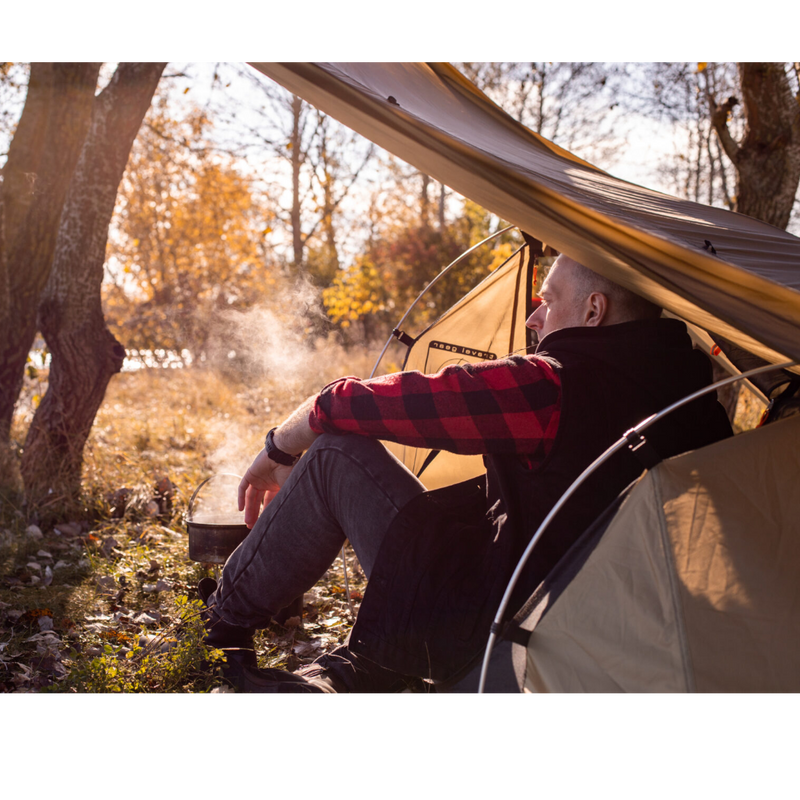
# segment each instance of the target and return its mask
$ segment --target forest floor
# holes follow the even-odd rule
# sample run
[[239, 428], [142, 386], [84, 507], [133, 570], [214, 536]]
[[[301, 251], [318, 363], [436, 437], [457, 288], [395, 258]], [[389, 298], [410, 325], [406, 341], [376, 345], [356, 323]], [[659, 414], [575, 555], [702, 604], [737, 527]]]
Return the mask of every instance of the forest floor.
[[[346, 361], [344, 354], [309, 373], [307, 382], [265, 377], [246, 385], [204, 369], [143, 369], [120, 374], [113, 379], [86, 446], [83, 479], [84, 495], [81, 513], [46, 523], [48, 508], [32, 514], [6, 496], [0, 503], [0, 692], [229, 692], [218, 668], [200, 670], [203, 660], [216, 661], [203, 643], [196, 586], [201, 577], [214, 576], [220, 567], [189, 560], [186, 512], [193, 492], [204, 479], [223, 473], [242, 475], [263, 444], [264, 432], [284, 419], [301, 400], [340, 374], [369, 374], [368, 357]], [[365, 578], [351, 549], [347, 547], [318, 584], [305, 595], [303, 613], [259, 632], [255, 638], [260, 666], [294, 669], [341, 643], [349, 631], [365, 587]], [[19, 419], [14, 431], [18, 442], [24, 438], [24, 419]]]

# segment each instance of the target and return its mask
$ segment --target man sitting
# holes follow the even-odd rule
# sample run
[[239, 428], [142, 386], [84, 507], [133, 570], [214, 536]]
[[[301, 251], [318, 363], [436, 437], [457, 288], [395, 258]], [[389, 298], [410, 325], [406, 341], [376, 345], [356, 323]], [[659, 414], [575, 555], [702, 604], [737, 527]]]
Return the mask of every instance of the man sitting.
[[[662, 318], [656, 306], [562, 255], [545, 278], [541, 304], [526, 323], [540, 337], [536, 353], [469, 365], [450, 366], [433, 376], [410, 371], [368, 380], [340, 378], [309, 399], [269, 436], [267, 446], [254, 460], [239, 486], [239, 504], [252, 531], [226, 563], [218, 588], [206, 582], [200, 591], [208, 606], [208, 643], [227, 650], [232, 681], [244, 691], [397, 691], [410, 680], [452, 681], [479, 659], [508, 580], [529, 541], [552, 506], [584, 469], [636, 423], [710, 382], [710, 361], [694, 348], [682, 322]], [[316, 583], [336, 557], [345, 539], [349, 539], [370, 581], [347, 646], [292, 675], [275, 670], [257, 670], [251, 636], [277, 612]], [[557, 515], [531, 556], [508, 607], [511, 616], [588, 526], [643, 469], [636, 459], [623, 449], [588, 479]], [[650, 427], [646, 437], [662, 458], [700, 447], [732, 434], [726, 415], [714, 397], [705, 395]], [[380, 444], [380, 440], [465, 454], [484, 454], [485, 477], [430, 492]]]

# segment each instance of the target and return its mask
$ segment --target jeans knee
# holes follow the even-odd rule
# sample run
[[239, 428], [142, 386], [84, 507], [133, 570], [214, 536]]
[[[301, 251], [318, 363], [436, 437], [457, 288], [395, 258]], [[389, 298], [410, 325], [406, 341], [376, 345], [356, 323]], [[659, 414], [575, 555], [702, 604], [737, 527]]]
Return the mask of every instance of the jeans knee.
[[351, 457], [363, 456], [380, 458], [389, 453], [380, 441], [364, 436], [352, 434], [339, 435], [333, 434], [322, 434], [316, 439], [307, 452], [307, 454], [323, 450], [340, 452]]

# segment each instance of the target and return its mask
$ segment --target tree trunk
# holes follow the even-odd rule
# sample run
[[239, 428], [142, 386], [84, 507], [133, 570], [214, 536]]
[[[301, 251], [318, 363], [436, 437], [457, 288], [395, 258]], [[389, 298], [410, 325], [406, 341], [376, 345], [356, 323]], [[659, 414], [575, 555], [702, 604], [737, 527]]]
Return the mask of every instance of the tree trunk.
[[5, 234], [5, 258], [0, 259], [0, 410], [0, 450], [7, 451], [13, 410], [21, 388], [26, 361], [36, 333], [36, 311], [40, 294], [50, 275], [59, 223], [69, 183], [89, 126], [100, 64], [89, 63], [34, 64], [32, 68], [26, 104], [3, 171]]
[[9, 233], [19, 231], [35, 195], [35, 186], [41, 172], [41, 163], [44, 150], [48, 119], [53, 98], [54, 64], [47, 62], [31, 63], [29, 81], [24, 109], [9, 149], [9, 160], [2, 172], [7, 201], [5, 209], [5, 224]]
[[430, 222], [430, 206], [429, 189], [431, 178], [426, 174], [420, 172], [421, 178], [420, 203], [420, 222], [423, 227], [428, 227]]
[[304, 242], [302, 234], [300, 183], [300, 176], [302, 165], [302, 141], [301, 118], [303, 103], [299, 97], [292, 96], [291, 107], [293, 122], [291, 138], [291, 167], [292, 205], [290, 215], [290, 219], [292, 230], [293, 256], [293, 268], [297, 276], [302, 269], [304, 261]]
[[712, 100], [712, 120], [726, 153], [737, 170], [736, 211], [743, 213], [784, 229], [788, 224], [800, 181], [800, 105], [791, 88], [784, 63], [740, 63], [738, 67], [746, 124], [744, 135], [740, 143], [734, 140], [727, 127], [727, 115], [731, 108], [739, 102], [737, 98], [730, 98], [719, 106]]
[[[793, 96], [784, 64], [749, 62], [738, 65], [746, 124], [742, 142], [736, 143], [727, 126], [728, 113], [740, 101], [732, 96], [720, 105], [710, 96], [711, 118], [722, 146], [736, 169], [736, 211], [785, 229], [788, 224], [800, 181], [800, 97]], [[717, 393], [733, 421], [739, 390], [738, 384], [725, 387]]]
[[28, 432], [21, 464], [27, 499], [36, 505], [48, 499], [73, 499], [79, 494], [83, 449], [111, 376], [120, 370], [126, 352], [106, 328], [100, 300], [108, 230], [119, 184], [134, 140], [166, 63], [121, 63], [108, 86], [96, 100], [90, 128], [65, 201], [50, 278], [41, 296], [38, 321], [52, 356], [48, 389]]

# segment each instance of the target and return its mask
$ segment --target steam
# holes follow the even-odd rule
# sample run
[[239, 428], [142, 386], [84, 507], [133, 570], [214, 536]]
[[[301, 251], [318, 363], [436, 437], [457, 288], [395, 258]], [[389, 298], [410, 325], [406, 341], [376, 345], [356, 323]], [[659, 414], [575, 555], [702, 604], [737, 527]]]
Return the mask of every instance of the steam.
[[239, 480], [236, 476], [223, 473], [218, 473], [197, 488], [188, 516], [188, 520], [208, 524], [242, 524], [244, 520], [243, 513], [238, 511], [237, 502], [237, 491]]
[[243, 387], [249, 412], [244, 419], [236, 419], [234, 414], [219, 423], [217, 432], [222, 444], [208, 460], [215, 473], [225, 472], [243, 475], [257, 453], [264, 445], [264, 436], [271, 427], [280, 424], [297, 405], [335, 378], [345, 374], [358, 374], [358, 370], [347, 364], [349, 359], [332, 335], [325, 336], [326, 322], [319, 300], [319, 290], [303, 280], [288, 289], [274, 290], [263, 305], [242, 311], [228, 310], [221, 313], [209, 335], [208, 361], [224, 375]]
[[325, 319], [320, 309], [319, 291], [306, 281], [299, 281], [290, 289], [274, 290], [266, 304], [243, 311], [231, 310], [221, 312], [210, 336], [209, 354], [214, 364], [246, 381], [262, 381], [266, 378], [278, 378], [288, 390], [298, 390], [319, 372], [325, 358], [324, 348], [319, 345]]

